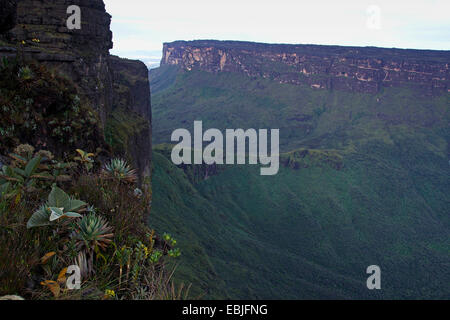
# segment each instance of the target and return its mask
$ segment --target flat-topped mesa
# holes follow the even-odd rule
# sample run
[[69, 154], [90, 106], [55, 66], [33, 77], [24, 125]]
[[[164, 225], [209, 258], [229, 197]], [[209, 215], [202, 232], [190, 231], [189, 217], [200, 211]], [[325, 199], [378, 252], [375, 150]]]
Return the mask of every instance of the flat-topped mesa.
[[198, 69], [210, 72], [239, 72], [251, 77], [263, 77], [287, 84], [304, 85], [319, 89], [331, 89], [355, 92], [377, 93], [384, 87], [398, 87], [405, 86], [422, 90], [425, 94], [434, 95], [450, 92], [449, 73], [450, 51], [395, 49], [368, 47], [355, 47], [308, 45], [265, 44], [248, 42], [204, 40], [200, 41], [178, 41], [164, 44], [162, 64], [177, 65], [186, 70]]

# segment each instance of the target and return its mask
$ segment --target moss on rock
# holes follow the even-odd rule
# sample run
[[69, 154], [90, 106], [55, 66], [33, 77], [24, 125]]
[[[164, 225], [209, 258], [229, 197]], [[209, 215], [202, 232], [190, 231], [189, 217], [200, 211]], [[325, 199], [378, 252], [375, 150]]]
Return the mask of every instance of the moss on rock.
[[8, 149], [22, 143], [29, 143], [46, 148], [57, 154], [62, 154], [67, 151], [71, 151], [77, 148], [92, 150], [105, 145], [102, 133], [99, 125], [100, 121], [97, 112], [85, 101], [78, 96], [76, 87], [71, 80], [53, 73], [41, 64], [39, 65], [31, 63], [27, 65], [20, 63], [15, 59], [8, 59], [4, 58], [0, 65], [0, 152], [4, 152]]

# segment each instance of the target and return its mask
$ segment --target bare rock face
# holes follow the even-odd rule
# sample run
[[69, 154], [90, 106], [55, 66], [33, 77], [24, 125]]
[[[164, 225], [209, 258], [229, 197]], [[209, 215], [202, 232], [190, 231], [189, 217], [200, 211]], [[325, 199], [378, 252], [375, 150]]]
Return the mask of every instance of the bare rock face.
[[[27, 61], [35, 61], [58, 73], [70, 78], [78, 88], [78, 94], [93, 107], [98, 111], [104, 131], [118, 104], [121, 100], [121, 108], [134, 114], [141, 123], [147, 123], [137, 132], [129, 132], [130, 136], [127, 141], [130, 145], [124, 146], [125, 154], [134, 164], [142, 175], [150, 175], [151, 147], [151, 126], [150, 93], [148, 85], [148, 71], [145, 65], [139, 61], [125, 60], [110, 56], [109, 51], [112, 47], [112, 33], [110, 29], [111, 16], [106, 12], [103, 0], [20, 0], [15, 7], [12, 0], [0, 0], [3, 9], [5, 3], [12, 10], [2, 10], [0, 15], [17, 16], [15, 26], [11, 29], [12, 24], [1, 24], [0, 39], [10, 45], [0, 45], [0, 57], [20, 55]], [[71, 16], [66, 11], [70, 5], [78, 5], [81, 10], [81, 29], [68, 30], [67, 25], [67, 19]], [[139, 85], [135, 87], [136, 81], [136, 75], [140, 75]], [[133, 72], [119, 72], [123, 69], [133, 70]], [[125, 94], [128, 98], [122, 99]]]
[[178, 41], [164, 44], [162, 64], [177, 65], [188, 71], [195, 68], [211, 72], [236, 72], [243, 73], [251, 77], [261, 77], [271, 79], [283, 83], [298, 85], [306, 85], [318, 89], [334, 89], [355, 92], [376, 93], [384, 87], [392, 87], [409, 86], [422, 90], [426, 94], [441, 94], [450, 90], [449, 64], [450, 60], [450, 52], [444, 51], [389, 49], [369, 47], [352, 47], [305, 45], [278, 45], [228, 41]]
[[[139, 61], [124, 59], [114, 56], [109, 56], [110, 71], [112, 76], [114, 97], [113, 102], [113, 115], [123, 113], [123, 118], [134, 119], [128, 124], [133, 128], [132, 133], [127, 134], [128, 142], [125, 147], [124, 153], [131, 156], [139, 172], [139, 177], [149, 177], [151, 168], [147, 158], [152, 154], [151, 144], [152, 134], [151, 120], [150, 85], [148, 78], [148, 70], [144, 63]], [[148, 155], [147, 157], [139, 156], [134, 158], [134, 155]], [[113, 126], [111, 130], [117, 130]]]
[[[74, 56], [81, 55], [86, 55], [93, 52], [107, 54], [108, 50], [112, 48], [112, 34], [110, 27], [111, 16], [105, 10], [103, 0], [69, 0], [43, 1], [23, 0], [18, 3], [17, 10], [17, 25], [11, 32], [11, 38], [12, 42], [25, 40], [26, 41], [32, 41], [32, 39], [39, 39], [39, 48], [51, 52], [65, 51], [65, 54]], [[68, 30], [67, 26], [67, 20], [70, 15], [66, 12], [70, 5], [76, 5], [80, 7], [81, 11], [81, 29]]]
[[17, 0], [0, 0], [0, 32], [4, 32], [9, 30], [15, 26], [16, 22], [16, 21]]
[[[77, 0], [73, 1], [61, 0], [52, 1], [48, 0], [44, 1], [23, 0], [18, 3], [17, 10], [17, 25], [7, 33], [7, 40], [17, 46], [24, 42], [23, 49], [25, 57], [31, 60], [35, 60], [63, 73], [68, 76], [83, 89], [82, 94], [96, 106], [100, 114], [101, 120], [105, 121], [107, 111], [111, 103], [111, 83], [107, 62], [110, 48], [112, 48], [112, 34], [110, 30], [111, 15], [107, 14], [102, 0]], [[81, 10], [81, 29], [69, 30], [66, 25], [69, 15], [66, 9], [71, 5], [78, 5]]]

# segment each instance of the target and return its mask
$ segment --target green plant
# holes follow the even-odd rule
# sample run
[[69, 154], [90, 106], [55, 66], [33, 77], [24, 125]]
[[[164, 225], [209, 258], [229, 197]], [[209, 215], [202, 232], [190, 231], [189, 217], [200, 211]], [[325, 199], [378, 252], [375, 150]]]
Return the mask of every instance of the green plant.
[[161, 251], [155, 250], [150, 256], [149, 258], [150, 262], [154, 264], [158, 263], [163, 255], [163, 253]]
[[94, 271], [94, 254], [97, 253], [97, 256], [101, 256], [104, 258], [100, 253], [100, 249], [104, 251], [112, 241], [114, 234], [112, 233], [113, 229], [112, 227], [108, 226], [108, 222], [96, 214], [91, 212], [83, 217], [76, 225], [75, 229], [72, 233], [71, 237], [76, 243], [76, 247], [79, 252], [77, 263], [85, 276], [91, 275]]
[[34, 147], [28, 144], [19, 144], [14, 150], [14, 154], [13, 152], [12, 156], [16, 157], [20, 157], [19, 158], [20, 161], [31, 160], [33, 156], [35, 149]]
[[2, 184], [0, 184], [0, 200], [4, 199], [3, 198], [3, 195], [9, 194], [8, 193], [10, 189], [11, 185], [11, 183], [10, 182], [6, 182]]
[[22, 80], [30, 80], [32, 79], [34, 75], [32, 71], [29, 66], [25, 66], [20, 68], [18, 74], [18, 78]]
[[78, 200], [72, 198], [59, 188], [54, 185], [48, 197], [48, 201], [43, 205], [32, 215], [27, 224], [27, 228], [32, 228], [40, 226], [44, 226], [52, 224], [55, 221], [62, 218], [77, 218], [82, 217], [79, 213], [86, 204], [85, 202]]
[[105, 250], [112, 240], [113, 234], [112, 232], [113, 228], [108, 226], [108, 222], [106, 220], [94, 213], [90, 213], [82, 217], [82, 218], [77, 224], [76, 230], [73, 234], [73, 239], [77, 240], [77, 248], [80, 250], [84, 250], [88, 252], [94, 251], [98, 248]]
[[121, 247], [123, 248], [117, 249], [115, 250], [114, 257], [116, 258], [117, 262], [119, 265], [119, 289], [120, 289], [122, 281], [123, 269], [124, 266], [127, 266], [127, 270], [129, 270], [132, 251], [132, 249], [128, 247], [124, 246]]
[[21, 196], [26, 192], [31, 192], [50, 187], [53, 183], [70, 181], [71, 177], [66, 172], [73, 167], [73, 163], [66, 163], [53, 160], [54, 156], [50, 151], [42, 150], [34, 153], [34, 147], [27, 145], [21, 145], [14, 149], [15, 153], [9, 155], [12, 161], [10, 166], [4, 166], [0, 174], [0, 184], [5, 181], [10, 182], [11, 192], [7, 195], [10, 197], [17, 195]]
[[75, 164], [71, 163], [57, 162], [53, 164], [48, 166], [49, 170], [49, 173], [52, 178], [52, 182], [56, 183], [57, 182], [64, 182], [69, 181], [72, 179], [70, 175], [66, 174], [68, 170], [73, 168]]
[[163, 238], [166, 242], [168, 244], [171, 246], [175, 246], [177, 243], [177, 242], [170, 234], [166, 233], [164, 233], [163, 236]]
[[119, 182], [134, 183], [137, 179], [136, 171], [129, 166], [125, 160], [121, 159], [115, 158], [105, 165], [102, 171], [103, 177], [115, 180]]
[[[21, 145], [10, 155], [12, 163], [4, 168], [10, 176], [0, 179], [0, 284], [0, 295], [16, 292], [28, 299], [105, 299], [103, 292], [107, 292], [106, 298], [129, 299], [165, 299], [176, 298], [171, 279], [173, 271], [166, 271], [166, 259], [175, 255], [168, 252], [170, 244], [162, 241], [156, 241], [155, 233], [143, 222], [151, 197], [148, 188], [136, 189], [135, 185], [120, 182], [135, 181], [128, 176], [134, 172], [126, 163], [121, 163], [126, 170], [119, 169], [124, 175], [119, 175], [119, 179], [104, 179], [101, 173], [93, 169], [88, 173], [83, 163], [83, 173], [79, 174], [75, 171], [70, 170], [73, 164], [61, 162], [58, 156], [44, 150], [36, 152], [31, 145]], [[14, 176], [20, 174], [35, 179], [36, 192], [25, 193], [13, 203], [4, 197], [19, 185]], [[70, 291], [65, 286], [67, 266], [75, 264], [80, 267], [82, 282], [80, 290]], [[61, 181], [65, 175], [64, 189], [67, 193], [52, 181]], [[33, 172], [46, 177], [43, 181], [29, 174]], [[85, 153], [79, 154], [85, 162], [91, 155]], [[45, 190], [51, 184], [51, 190], [48, 195]], [[30, 283], [34, 284], [31, 289], [25, 286]], [[42, 204], [42, 195], [48, 199]], [[39, 226], [52, 226], [47, 228], [34, 228]], [[106, 213], [101, 216], [97, 212]]]
[[80, 149], [77, 149], [76, 152], [80, 155], [75, 157], [74, 156], [74, 160], [80, 162], [81, 165], [85, 167], [86, 172], [89, 172], [93, 167], [94, 160], [91, 158], [95, 155], [93, 153], [89, 153], [84, 151]]
[[17, 201], [22, 197], [24, 193], [36, 191], [37, 183], [40, 180], [48, 180], [52, 177], [47, 172], [38, 170], [42, 160], [40, 156], [35, 157], [28, 161], [22, 157], [13, 155], [14, 159], [18, 159], [22, 165], [22, 167], [3, 166], [0, 172], [0, 185], [7, 183], [9, 183], [7, 188], [11, 192], [3, 194], [6, 197], [11, 198], [15, 196]]
[[181, 250], [178, 248], [174, 248], [176, 249], [172, 249], [168, 251], [168, 255], [173, 258], [177, 258], [178, 257], [181, 255]]
[[7, 57], [2, 57], [0, 67], [2, 69], [7, 69], [9, 66], [9, 61]]
[[40, 156], [42, 158], [42, 162], [52, 161], [54, 159], [54, 155], [49, 151], [45, 150], [40, 150], [35, 153], [35, 156]]
[[5, 59], [0, 65], [0, 153], [5, 154], [24, 140], [33, 145], [49, 145], [58, 157], [76, 148], [94, 150], [105, 145], [104, 139], [100, 128], [98, 114], [85, 99], [80, 99], [75, 84], [67, 77], [56, 74], [41, 64], [32, 63], [26, 66], [18, 59], [9, 59], [5, 66]]

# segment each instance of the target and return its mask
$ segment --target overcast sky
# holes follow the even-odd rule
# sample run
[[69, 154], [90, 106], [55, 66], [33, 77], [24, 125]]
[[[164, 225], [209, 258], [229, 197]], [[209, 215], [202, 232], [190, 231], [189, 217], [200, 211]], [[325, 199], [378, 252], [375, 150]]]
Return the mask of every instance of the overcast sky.
[[112, 30], [114, 34], [114, 48], [111, 53], [130, 58], [141, 59], [149, 65], [158, 63], [161, 57], [162, 43], [178, 40], [210, 39], [227, 40], [239, 40], [272, 43], [313, 44], [322, 44], [450, 50], [450, 0], [327, 0], [190, 0], [104, 0], [107, 10], [112, 16]]

